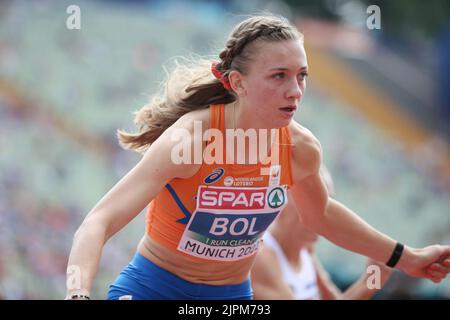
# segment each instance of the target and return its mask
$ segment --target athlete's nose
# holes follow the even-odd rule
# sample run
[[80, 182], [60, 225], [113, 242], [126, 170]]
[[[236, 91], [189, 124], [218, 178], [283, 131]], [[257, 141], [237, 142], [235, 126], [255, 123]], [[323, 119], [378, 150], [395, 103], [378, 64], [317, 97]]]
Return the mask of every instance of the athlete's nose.
[[300, 100], [303, 94], [303, 90], [301, 85], [298, 81], [297, 79], [293, 79], [290, 84], [290, 85], [286, 94], [287, 98], [290, 100], [294, 99], [296, 101]]

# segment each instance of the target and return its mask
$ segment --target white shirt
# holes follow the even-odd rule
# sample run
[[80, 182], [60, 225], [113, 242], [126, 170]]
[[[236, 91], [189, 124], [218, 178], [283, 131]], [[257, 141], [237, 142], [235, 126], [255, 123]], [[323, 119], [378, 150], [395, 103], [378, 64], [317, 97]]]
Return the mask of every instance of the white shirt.
[[299, 254], [301, 262], [301, 271], [295, 271], [288, 261], [282, 249], [274, 237], [268, 232], [264, 236], [264, 244], [274, 251], [281, 267], [283, 280], [288, 284], [297, 300], [316, 300], [320, 299], [320, 295], [317, 282], [317, 274], [310, 254], [306, 249], [302, 249]]

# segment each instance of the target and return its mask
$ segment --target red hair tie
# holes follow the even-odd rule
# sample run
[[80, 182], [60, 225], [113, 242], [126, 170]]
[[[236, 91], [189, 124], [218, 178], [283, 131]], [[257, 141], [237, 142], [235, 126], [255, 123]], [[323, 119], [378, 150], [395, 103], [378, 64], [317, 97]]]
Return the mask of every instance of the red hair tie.
[[217, 78], [222, 84], [225, 89], [229, 91], [231, 90], [231, 87], [229, 82], [228, 77], [224, 77], [224, 75], [222, 75], [220, 71], [217, 70], [217, 62], [213, 62], [211, 66], [211, 71], [215, 78]]

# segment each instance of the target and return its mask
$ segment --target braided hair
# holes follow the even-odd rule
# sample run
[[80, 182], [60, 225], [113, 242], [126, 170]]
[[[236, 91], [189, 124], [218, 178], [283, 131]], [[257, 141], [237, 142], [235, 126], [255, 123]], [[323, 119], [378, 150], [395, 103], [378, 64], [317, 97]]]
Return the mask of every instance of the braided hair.
[[[199, 59], [194, 61], [176, 62], [176, 68], [170, 73], [168, 78], [165, 82], [165, 88], [162, 94], [154, 97], [152, 101], [136, 112], [135, 121], [139, 128], [139, 133], [133, 134], [118, 130], [118, 136], [120, 144], [127, 149], [143, 152], [170, 126], [183, 115], [191, 111], [206, 108], [213, 104], [227, 104], [236, 100], [238, 96], [231, 90], [227, 90], [221, 81], [211, 74], [211, 60]], [[220, 61], [215, 64], [215, 68], [224, 78], [228, 78], [230, 72], [235, 70], [245, 75], [247, 71], [247, 67], [255, 51], [257, 44], [263, 42], [272, 42], [290, 40], [303, 40], [303, 35], [284, 17], [273, 15], [265, 15], [261, 16], [253, 16], [244, 20], [235, 27], [229, 36], [224, 49], [219, 54]]]

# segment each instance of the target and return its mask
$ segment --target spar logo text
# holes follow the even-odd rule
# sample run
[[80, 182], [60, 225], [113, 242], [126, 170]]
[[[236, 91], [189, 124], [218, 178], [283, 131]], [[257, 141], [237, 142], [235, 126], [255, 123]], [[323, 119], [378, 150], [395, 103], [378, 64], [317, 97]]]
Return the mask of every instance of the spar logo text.
[[266, 188], [223, 188], [219, 187], [213, 188], [214, 187], [205, 188], [201, 187], [199, 201], [198, 209], [232, 209], [237, 210], [260, 209], [264, 209], [266, 202]]

